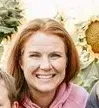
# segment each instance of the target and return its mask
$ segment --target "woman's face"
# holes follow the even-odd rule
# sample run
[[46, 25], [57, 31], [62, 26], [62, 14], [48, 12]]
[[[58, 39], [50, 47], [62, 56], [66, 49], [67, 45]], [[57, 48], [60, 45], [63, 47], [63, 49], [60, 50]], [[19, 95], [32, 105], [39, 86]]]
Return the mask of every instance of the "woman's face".
[[28, 86], [35, 90], [42, 92], [48, 92], [54, 90], [58, 89], [57, 88], [64, 79], [65, 77], [65, 72], [67, 60], [65, 47], [64, 43], [61, 38], [55, 35], [47, 34], [45, 34], [41, 32], [37, 32], [37, 33], [32, 35], [27, 41], [24, 46], [23, 51], [24, 49], [24, 53], [23, 53], [21, 62], [20, 62], [22, 70], [23, 70], [25, 78], [27, 82]]

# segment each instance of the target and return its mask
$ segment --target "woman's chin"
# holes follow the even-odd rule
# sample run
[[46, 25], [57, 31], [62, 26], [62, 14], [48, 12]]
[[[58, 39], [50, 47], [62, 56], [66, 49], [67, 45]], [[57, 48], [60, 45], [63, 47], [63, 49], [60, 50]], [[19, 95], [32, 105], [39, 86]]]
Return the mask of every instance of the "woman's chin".
[[38, 91], [46, 93], [47, 92], [51, 92], [55, 90], [56, 90], [55, 86], [51, 86], [50, 84], [50, 86], [46, 85], [47, 86], [40, 86], [36, 88]]

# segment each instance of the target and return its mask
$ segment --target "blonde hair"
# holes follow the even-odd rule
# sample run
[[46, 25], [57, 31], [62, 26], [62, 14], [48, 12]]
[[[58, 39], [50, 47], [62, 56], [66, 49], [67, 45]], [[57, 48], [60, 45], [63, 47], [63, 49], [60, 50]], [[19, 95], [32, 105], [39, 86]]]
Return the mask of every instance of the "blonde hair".
[[5, 72], [0, 69], [0, 81], [3, 80], [5, 84], [6, 88], [8, 91], [8, 98], [9, 98], [11, 103], [12, 103], [17, 100], [17, 93], [15, 85], [15, 80], [12, 76]]

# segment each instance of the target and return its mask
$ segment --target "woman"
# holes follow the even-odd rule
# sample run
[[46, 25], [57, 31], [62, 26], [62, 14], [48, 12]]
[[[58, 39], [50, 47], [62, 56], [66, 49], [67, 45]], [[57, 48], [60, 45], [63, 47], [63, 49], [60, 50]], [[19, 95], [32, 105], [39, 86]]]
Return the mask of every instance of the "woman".
[[94, 86], [91, 91], [90, 95], [87, 101], [86, 108], [99, 108], [99, 80]]
[[84, 108], [87, 100], [88, 94], [85, 89], [82, 88], [70, 82], [70, 81], [76, 77], [79, 71], [79, 62], [77, 52], [75, 48], [74, 44], [69, 35], [63, 27], [63, 26], [54, 20], [50, 19], [36, 19], [32, 21], [31, 21], [21, 30], [16, 39], [13, 46], [12, 47], [10, 55], [8, 60], [7, 71], [11, 73], [16, 79], [16, 84], [18, 92], [18, 97], [20, 105], [20, 107], [25, 108]]

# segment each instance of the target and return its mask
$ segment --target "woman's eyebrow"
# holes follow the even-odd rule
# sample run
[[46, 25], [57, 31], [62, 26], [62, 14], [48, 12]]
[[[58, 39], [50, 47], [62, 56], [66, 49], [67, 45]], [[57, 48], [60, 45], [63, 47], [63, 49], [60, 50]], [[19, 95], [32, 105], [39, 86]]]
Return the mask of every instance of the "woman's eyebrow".
[[54, 52], [50, 52], [53, 53], [62, 54], [62, 52], [60, 51], [52, 51]]
[[29, 51], [29, 53], [40, 54], [40, 52], [34, 51]]

